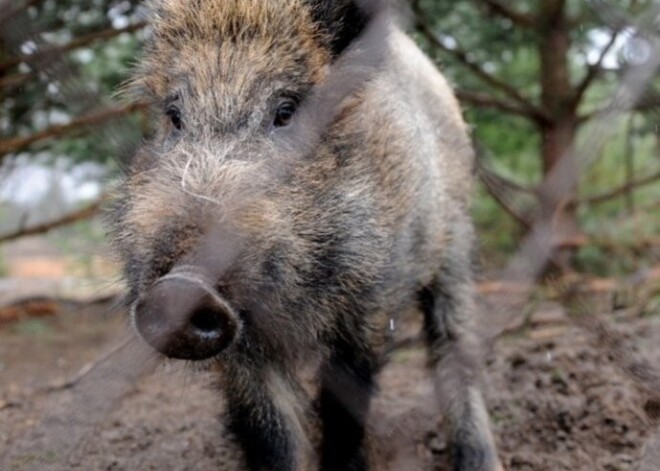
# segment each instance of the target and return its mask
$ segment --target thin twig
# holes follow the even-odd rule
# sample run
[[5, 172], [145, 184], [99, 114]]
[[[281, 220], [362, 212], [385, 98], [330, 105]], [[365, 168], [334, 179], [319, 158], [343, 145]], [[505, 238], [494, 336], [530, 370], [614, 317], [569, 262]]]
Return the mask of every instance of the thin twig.
[[95, 369], [100, 365], [108, 360], [128, 345], [132, 341], [132, 337], [128, 337], [121, 342], [104, 353], [99, 357], [93, 361], [85, 364], [77, 373], [67, 380], [60, 382], [56, 382], [49, 385], [39, 392], [46, 393], [70, 389], [76, 386]]
[[82, 116], [71, 121], [70, 123], [62, 125], [55, 125], [36, 133], [30, 135], [10, 138], [0, 142], [0, 160], [3, 155], [18, 152], [27, 148], [31, 145], [38, 142], [71, 134], [81, 131], [90, 126], [96, 126], [131, 114], [143, 108], [142, 103], [130, 103], [132, 104], [109, 108]]
[[514, 87], [484, 70], [478, 63], [470, 58], [467, 52], [459, 47], [449, 47], [440, 39], [431, 26], [424, 18], [424, 13], [416, 0], [413, 4], [414, 17], [417, 29], [430, 43], [433, 46], [453, 56], [456, 60], [480, 79], [495, 89], [502, 92], [520, 105], [522, 109], [526, 110], [529, 116], [539, 122], [548, 120], [544, 111], [533, 104], [529, 99], [525, 97]]
[[10, 233], [0, 236], [0, 244], [12, 241], [26, 236], [33, 235], [43, 234], [55, 229], [81, 221], [90, 218], [98, 213], [105, 198], [101, 198], [92, 204], [80, 210], [76, 211], [54, 220], [28, 227], [22, 227]]
[[586, 92], [590, 86], [603, 70], [602, 66], [605, 59], [612, 48], [615, 45], [620, 33], [620, 30], [614, 30], [610, 39], [606, 46], [602, 49], [597, 61], [589, 66], [586, 75], [576, 88], [574, 96], [574, 105], [577, 107], [582, 100]]
[[497, 0], [480, 0], [480, 3], [484, 5], [492, 12], [508, 19], [518, 26], [529, 28], [529, 27], [533, 27], [537, 24], [537, 20], [533, 15], [517, 11], [503, 3]]
[[534, 119], [534, 114], [527, 109], [520, 106], [515, 103], [506, 101], [485, 93], [457, 89], [455, 92], [460, 101], [474, 106], [480, 108], [491, 108], [496, 109], [505, 113]]
[[627, 183], [615, 189], [596, 195], [589, 197], [578, 202], [580, 204], [594, 205], [606, 202], [612, 199], [623, 195], [633, 190], [638, 189], [643, 186], [646, 186], [660, 181], [660, 172], [657, 172], [646, 177], [633, 181]]
[[9, 90], [17, 88], [34, 79], [38, 77], [37, 71], [32, 71], [27, 73], [18, 73], [4, 77], [0, 77], [0, 89], [4, 88]]
[[[642, 113], [646, 113], [660, 110], [660, 93], [654, 90], [650, 89], [646, 90], [638, 96], [635, 102], [627, 111], [634, 111]], [[582, 124], [591, 120], [607, 114], [613, 111], [610, 105], [606, 106], [584, 114], [578, 117], [578, 121]], [[621, 74], [620, 70], [616, 73]]]
[[12, 0], [5, 1], [0, 1], [0, 25], [2, 25], [29, 8], [41, 2], [43, 0], [25, 0], [22, 4], [17, 6], [13, 8], [5, 9], [12, 3]]
[[121, 28], [109, 28], [84, 35], [72, 40], [68, 43], [60, 46], [53, 46], [40, 48], [32, 54], [25, 54], [9, 58], [4, 62], [0, 63], [0, 73], [1, 73], [23, 62], [32, 63], [44, 60], [51, 60], [65, 53], [88, 45], [100, 40], [106, 40], [122, 34], [134, 32], [144, 27], [145, 23], [141, 22]]
[[477, 156], [475, 164], [477, 176], [483, 184], [486, 190], [490, 195], [502, 208], [507, 213], [519, 224], [525, 228], [529, 228], [531, 224], [530, 218], [521, 211], [517, 209], [509, 202], [510, 198], [506, 195], [512, 191], [537, 198], [535, 190], [524, 187], [501, 176], [487, 167], [484, 161], [485, 148], [479, 142], [475, 141], [474, 146]]
[[528, 218], [523, 215], [515, 208], [510, 203], [505, 196], [501, 193], [493, 182], [485, 172], [478, 172], [478, 175], [488, 193], [506, 213], [510, 215], [520, 226], [530, 229], [531, 223]]
[[387, 362], [393, 354], [399, 351], [416, 347], [421, 346], [423, 340], [421, 335], [413, 335], [398, 340], [393, 342], [386, 347], [383, 354], [383, 363], [387, 363]]

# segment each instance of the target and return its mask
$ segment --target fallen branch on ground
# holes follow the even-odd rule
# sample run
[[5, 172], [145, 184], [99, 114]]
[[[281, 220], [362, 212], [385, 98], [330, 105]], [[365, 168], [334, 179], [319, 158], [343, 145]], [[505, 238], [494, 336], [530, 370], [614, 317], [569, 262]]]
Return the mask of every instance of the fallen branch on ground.
[[95, 360], [84, 365], [77, 373], [67, 380], [51, 384], [38, 392], [45, 393], [60, 391], [72, 388], [78, 384], [93, 371], [96, 367], [105, 362], [124, 348], [132, 341], [132, 337], [127, 337], [126, 339], [103, 354]]

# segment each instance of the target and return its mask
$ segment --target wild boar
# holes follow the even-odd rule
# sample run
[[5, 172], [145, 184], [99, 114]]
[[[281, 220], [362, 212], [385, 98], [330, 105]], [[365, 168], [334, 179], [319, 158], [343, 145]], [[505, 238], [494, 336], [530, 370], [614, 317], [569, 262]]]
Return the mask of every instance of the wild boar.
[[[109, 218], [116, 249], [124, 264], [133, 323], [143, 339], [168, 358], [209, 361], [220, 370], [229, 429], [245, 453], [246, 467], [252, 471], [294, 471], [304, 464], [311, 416], [321, 424], [320, 469], [327, 471], [366, 471], [365, 424], [390, 320], [411, 307], [422, 313], [432, 372], [445, 415], [456, 471], [492, 471], [499, 466], [478, 381], [477, 347], [469, 334], [469, 321], [475, 308], [471, 256], [474, 234], [469, 215], [473, 153], [461, 110], [444, 78], [378, 4], [346, 0], [150, 0], [151, 19], [145, 51], [129, 89], [153, 111], [156, 132], [136, 154], [117, 193]], [[318, 399], [312, 401], [298, 379], [300, 367], [318, 361]]]

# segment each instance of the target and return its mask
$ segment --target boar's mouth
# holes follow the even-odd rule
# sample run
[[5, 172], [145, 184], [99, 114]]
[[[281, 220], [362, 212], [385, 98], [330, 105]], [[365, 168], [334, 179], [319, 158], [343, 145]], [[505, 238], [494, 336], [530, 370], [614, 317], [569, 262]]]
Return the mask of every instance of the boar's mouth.
[[156, 281], [147, 292], [134, 303], [132, 309], [132, 320], [139, 335], [152, 347], [167, 357], [186, 360], [203, 360], [211, 358], [219, 354], [233, 342], [239, 334], [241, 322], [236, 312], [232, 307], [203, 275], [191, 266], [173, 271]]

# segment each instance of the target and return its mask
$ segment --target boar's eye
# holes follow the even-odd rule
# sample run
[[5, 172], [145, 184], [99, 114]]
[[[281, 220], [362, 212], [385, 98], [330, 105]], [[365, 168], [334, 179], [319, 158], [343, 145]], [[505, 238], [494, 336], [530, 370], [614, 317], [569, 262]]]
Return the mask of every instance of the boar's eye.
[[178, 130], [182, 130], [182, 125], [181, 112], [176, 106], [171, 106], [166, 109], [166, 114], [170, 119], [173, 126]]
[[274, 122], [274, 127], [284, 127], [290, 124], [291, 120], [292, 120], [297, 108], [297, 103], [292, 100], [286, 100], [279, 105], [276, 111]]

